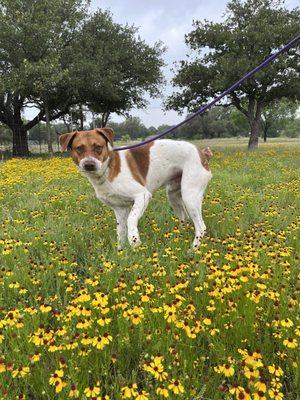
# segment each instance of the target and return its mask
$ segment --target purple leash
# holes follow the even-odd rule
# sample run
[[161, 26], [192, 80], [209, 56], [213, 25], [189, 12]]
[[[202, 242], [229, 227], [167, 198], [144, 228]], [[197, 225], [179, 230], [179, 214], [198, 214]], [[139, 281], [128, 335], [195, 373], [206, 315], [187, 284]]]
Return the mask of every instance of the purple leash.
[[292, 47], [300, 41], [300, 35], [296, 37], [275, 53], [267, 58], [262, 63], [252, 70], [247, 73], [246, 75], [236, 82], [221, 94], [210, 102], [205, 105], [201, 107], [187, 118], [176, 125], [166, 130], [161, 133], [155, 135], [139, 143], [125, 146], [118, 147], [114, 148], [114, 151], [118, 151], [136, 148], [156, 140], [164, 136], [190, 121], [196, 117], [196, 116], [200, 115], [210, 108], [224, 97], [240, 86], [244, 81], [251, 77], [275, 59], [282, 53], [286, 51]]

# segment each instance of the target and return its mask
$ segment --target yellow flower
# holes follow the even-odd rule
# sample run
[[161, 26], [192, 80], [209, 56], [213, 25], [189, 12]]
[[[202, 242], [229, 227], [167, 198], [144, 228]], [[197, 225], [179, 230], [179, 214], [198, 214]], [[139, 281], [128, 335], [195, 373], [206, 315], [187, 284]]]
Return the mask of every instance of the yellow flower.
[[6, 371], [6, 367], [5, 362], [3, 359], [0, 359], [0, 373], [5, 372]]
[[51, 385], [55, 385], [55, 382], [61, 378], [62, 378], [64, 374], [63, 370], [54, 370], [56, 371], [52, 374], [51, 375], [49, 379], [49, 384]]
[[55, 391], [56, 393], [60, 393], [67, 384], [59, 378], [58, 379], [55, 384]]
[[249, 394], [243, 387], [239, 386], [232, 386], [229, 390], [230, 393], [235, 395], [237, 400], [241, 399], [246, 400], [251, 400], [251, 398]]
[[133, 383], [135, 384], [130, 384], [127, 386], [121, 388], [122, 395], [122, 399], [125, 399], [130, 398], [137, 395], [138, 394], [137, 389], [137, 384]]
[[278, 400], [282, 400], [284, 399], [283, 395], [284, 394], [278, 391], [279, 390], [269, 389], [268, 393], [271, 399]]
[[281, 325], [284, 327], [292, 327], [294, 325], [292, 321], [288, 318], [286, 319], [281, 321]]
[[98, 396], [100, 392], [100, 387], [98, 386], [94, 386], [92, 385], [88, 387], [89, 388], [84, 389], [84, 393], [86, 396], [87, 397], [96, 397]]
[[41, 312], [44, 313], [50, 312], [52, 309], [52, 307], [50, 305], [42, 304], [40, 307]]
[[293, 338], [287, 338], [289, 339], [285, 339], [283, 342], [284, 345], [289, 348], [296, 348], [298, 345], [297, 339]]
[[265, 393], [261, 391], [257, 391], [259, 392], [253, 394], [253, 400], [267, 400], [266, 396], [265, 398]]
[[30, 369], [29, 367], [21, 367], [16, 370], [13, 370], [12, 372], [12, 376], [13, 378], [18, 377], [23, 377], [29, 373]]
[[30, 357], [31, 362], [38, 362], [40, 360], [41, 356], [41, 354], [37, 352]]
[[252, 367], [245, 366], [244, 369], [244, 375], [245, 375], [247, 379], [251, 380], [253, 378], [259, 378], [259, 370]]
[[168, 389], [165, 388], [161, 386], [156, 389], [156, 394], [157, 394], [165, 398], [168, 398], [169, 396], [169, 394]]
[[154, 378], [161, 382], [166, 379], [167, 379], [168, 373], [164, 371], [164, 367], [162, 364], [163, 357], [159, 356], [155, 356], [157, 357], [154, 357], [153, 361], [149, 363], [145, 363], [143, 367], [145, 371], [149, 372], [150, 373], [154, 376]]
[[77, 385], [71, 385], [70, 391], [68, 396], [72, 398], [78, 398], [79, 396], [79, 391], [76, 386]]
[[270, 374], [274, 374], [275, 376], [279, 377], [283, 375], [283, 371], [280, 366], [276, 366], [273, 364], [270, 366], [268, 366], [268, 371], [269, 369]]
[[259, 392], [263, 392], [265, 393], [267, 389], [266, 383], [263, 381], [257, 381], [254, 385], [254, 386]]
[[168, 389], [172, 390], [174, 394], [180, 394], [184, 393], [184, 386], [177, 380], [172, 379], [169, 385], [168, 384]]
[[214, 367], [214, 369], [217, 373], [221, 373], [225, 375], [225, 377], [229, 377], [233, 376], [235, 372], [233, 366], [228, 364], [224, 364], [216, 367]]
[[145, 392], [147, 391], [142, 390], [140, 393], [139, 391], [135, 399], [136, 400], [148, 400], [149, 398], [149, 393]]

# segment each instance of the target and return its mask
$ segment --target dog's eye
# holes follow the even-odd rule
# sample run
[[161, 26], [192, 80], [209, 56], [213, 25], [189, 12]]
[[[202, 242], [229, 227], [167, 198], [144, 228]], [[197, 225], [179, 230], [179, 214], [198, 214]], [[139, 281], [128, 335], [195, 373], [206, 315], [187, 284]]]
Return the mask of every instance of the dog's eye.
[[101, 153], [101, 152], [103, 148], [103, 147], [99, 145], [95, 145], [95, 147], [94, 148], [97, 153]]
[[79, 146], [76, 148], [75, 149], [78, 154], [82, 154], [84, 150], [83, 146]]

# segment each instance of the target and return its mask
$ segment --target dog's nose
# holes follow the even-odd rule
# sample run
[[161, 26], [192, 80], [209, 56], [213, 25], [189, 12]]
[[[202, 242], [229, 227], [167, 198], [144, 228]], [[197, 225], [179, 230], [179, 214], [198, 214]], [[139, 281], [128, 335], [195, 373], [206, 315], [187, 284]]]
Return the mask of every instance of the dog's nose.
[[88, 171], [94, 171], [96, 170], [96, 166], [95, 163], [91, 162], [88, 162], [84, 164], [84, 169]]

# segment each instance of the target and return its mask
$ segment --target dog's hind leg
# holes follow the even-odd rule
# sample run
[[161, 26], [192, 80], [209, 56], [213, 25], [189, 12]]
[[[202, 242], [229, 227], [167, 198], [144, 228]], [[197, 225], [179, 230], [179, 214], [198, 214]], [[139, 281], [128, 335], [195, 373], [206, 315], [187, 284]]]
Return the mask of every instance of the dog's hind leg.
[[202, 217], [202, 203], [205, 190], [208, 183], [211, 177], [210, 172], [206, 171], [202, 168], [194, 163], [191, 163], [191, 165], [186, 165], [183, 171], [182, 179], [181, 184], [181, 191], [183, 202], [185, 206], [187, 212], [192, 220], [194, 224], [195, 230], [195, 235], [193, 243], [193, 248], [198, 248], [205, 233], [206, 227]]
[[173, 180], [168, 183], [166, 187], [167, 196], [170, 204], [175, 214], [180, 220], [184, 221], [188, 216], [187, 212], [186, 212], [181, 193], [181, 176], [180, 179]]

